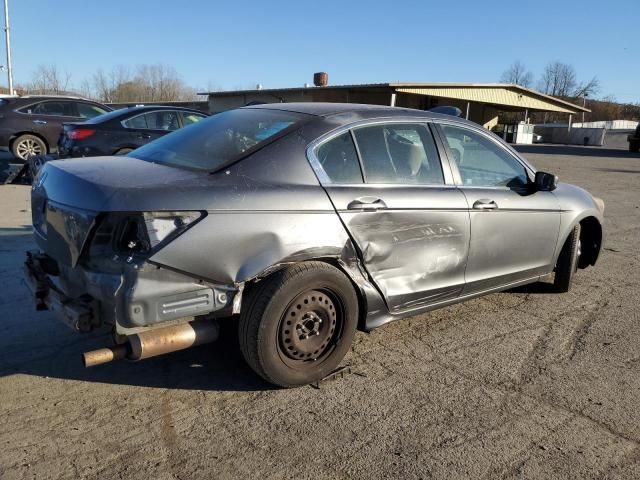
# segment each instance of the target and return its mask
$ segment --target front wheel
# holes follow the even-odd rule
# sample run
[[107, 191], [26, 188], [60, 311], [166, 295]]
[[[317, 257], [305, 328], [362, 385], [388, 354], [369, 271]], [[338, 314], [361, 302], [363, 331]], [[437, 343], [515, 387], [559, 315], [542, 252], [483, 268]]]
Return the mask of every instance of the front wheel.
[[358, 300], [351, 281], [339, 270], [325, 262], [306, 262], [280, 270], [258, 284], [246, 294], [239, 322], [239, 341], [244, 358], [254, 371], [270, 383], [284, 387], [292, 387], [319, 381], [335, 369], [348, 351], [355, 333], [358, 316]]
[[640, 150], [640, 143], [633, 142], [629, 142], [629, 151], [634, 153], [638, 153]]
[[581, 250], [580, 235], [581, 229], [581, 225], [577, 224], [574, 228], [565, 242], [557, 262], [554, 281], [555, 290], [560, 293], [568, 292], [571, 287], [573, 279], [578, 267]]

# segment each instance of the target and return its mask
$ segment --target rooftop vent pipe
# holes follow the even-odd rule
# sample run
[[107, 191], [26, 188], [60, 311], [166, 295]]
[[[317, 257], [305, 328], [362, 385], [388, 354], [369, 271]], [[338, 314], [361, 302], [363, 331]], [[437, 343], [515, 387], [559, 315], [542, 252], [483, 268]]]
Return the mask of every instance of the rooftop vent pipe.
[[315, 86], [318, 87], [323, 87], [328, 85], [328, 74], [325, 72], [316, 72], [318, 73], [314, 73], [313, 80]]

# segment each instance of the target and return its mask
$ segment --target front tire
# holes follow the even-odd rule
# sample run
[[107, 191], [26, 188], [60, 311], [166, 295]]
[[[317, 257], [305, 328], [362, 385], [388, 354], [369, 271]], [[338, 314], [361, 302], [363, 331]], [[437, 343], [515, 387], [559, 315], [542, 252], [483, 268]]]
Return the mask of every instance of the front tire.
[[640, 143], [633, 142], [629, 142], [629, 151], [633, 153], [638, 153], [640, 150]]
[[559, 293], [564, 293], [570, 290], [574, 276], [577, 270], [580, 254], [580, 239], [581, 225], [577, 224], [574, 228], [565, 242], [557, 262], [554, 280], [554, 290]]
[[16, 138], [11, 145], [12, 154], [19, 159], [25, 161], [32, 156], [43, 155], [47, 153], [47, 146], [43, 140], [36, 136], [28, 134], [24, 134]]
[[239, 321], [239, 340], [242, 353], [249, 366], [266, 381], [282, 387], [294, 387], [319, 381], [336, 368], [349, 349], [355, 333], [358, 316], [358, 300], [351, 282], [340, 270], [326, 263], [314, 261], [301, 263], [276, 272], [247, 292]]

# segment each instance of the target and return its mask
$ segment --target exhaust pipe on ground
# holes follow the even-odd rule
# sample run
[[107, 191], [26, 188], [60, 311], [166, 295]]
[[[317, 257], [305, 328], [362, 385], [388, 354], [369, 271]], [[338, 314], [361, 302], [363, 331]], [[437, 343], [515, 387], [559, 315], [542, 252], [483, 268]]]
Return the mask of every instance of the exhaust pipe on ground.
[[83, 363], [86, 368], [125, 358], [135, 361], [160, 355], [215, 341], [219, 335], [219, 325], [211, 320], [197, 320], [191, 322], [142, 332], [128, 336], [126, 343], [83, 353]]

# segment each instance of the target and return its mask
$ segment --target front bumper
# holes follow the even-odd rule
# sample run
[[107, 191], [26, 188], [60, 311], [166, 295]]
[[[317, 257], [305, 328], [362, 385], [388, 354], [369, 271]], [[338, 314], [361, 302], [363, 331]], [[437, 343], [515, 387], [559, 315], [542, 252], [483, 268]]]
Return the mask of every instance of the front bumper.
[[126, 334], [133, 329], [141, 327], [160, 326], [166, 322], [179, 319], [207, 315], [221, 318], [232, 314], [233, 300], [238, 291], [235, 286], [215, 285], [145, 262], [141, 265], [124, 264], [121, 271], [112, 273], [91, 271], [81, 266], [69, 267], [58, 264], [55, 260], [39, 251], [29, 251], [24, 266], [25, 283], [32, 293], [38, 310], [54, 310], [64, 322], [75, 330], [86, 332], [102, 325], [113, 325], [118, 333]]

